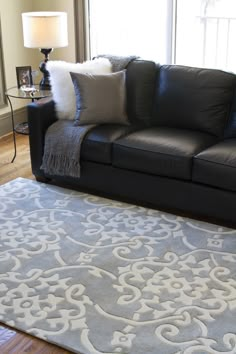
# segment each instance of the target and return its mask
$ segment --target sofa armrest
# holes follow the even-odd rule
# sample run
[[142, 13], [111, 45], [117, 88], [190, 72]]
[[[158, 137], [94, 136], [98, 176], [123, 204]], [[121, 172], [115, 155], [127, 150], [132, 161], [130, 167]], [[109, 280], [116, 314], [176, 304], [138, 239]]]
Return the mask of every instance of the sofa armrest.
[[42, 99], [35, 102], [28, 104], [27, 108], [27, 112], [29, 128], [29, 134], [30, 152], [32, 171], [36, 178], [43, 178], [45, 177], [43, 172], [40, 168], [42, 161], [42, 157], [44, 152], [44, 148], [45, 134], [49, 126], [57, 120], [56, 116], [55, 107], [55, 102], [51, 99]]

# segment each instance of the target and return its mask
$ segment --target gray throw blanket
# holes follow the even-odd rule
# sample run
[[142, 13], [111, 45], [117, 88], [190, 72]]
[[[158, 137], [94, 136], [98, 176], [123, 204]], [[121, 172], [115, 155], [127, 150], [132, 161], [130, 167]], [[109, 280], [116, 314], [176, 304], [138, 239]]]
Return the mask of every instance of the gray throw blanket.
[[113, 72], [117, 72], [122, 70], [126, 68], [130, 62], [131, 62], [139, 58], [140, 57], [134, 56], [128, 56], [122, 57], [124, 56], [118, 56], [105, 54], [103, 55], [96, 56], [99, 57], [97, 58], [102, 57], [106, 58], [111, 62], [112, 66], [112, 70]]
[[[70, 120], [58, 120], [49, 127], [46, 133], [43, 159], [41, 167], [45, 174], [52, 175], [59, 175], [80, 178], [80, 152], [82, 143], [84, 138], [89, 131], [97, 125], [74, 126], [74, 122]], [[112, 71], [115, 72], [125, 69], [129, 63], [138, 58], [135, 56], [124, 57], [109, 55], [102, 55], [98, 57], [105, 57], [109, 59], [112, 64]]]
[[95, 125], [74, 126], [73, 122], [70, 120], [59, 120], [51, 125], [46, 132], [45, 141], [43, 161], [41, 167], [46, 174], [53, 175], [58, 175], [74, 177], [80, 177], [80, 155], [81, 145], [85, 136]]

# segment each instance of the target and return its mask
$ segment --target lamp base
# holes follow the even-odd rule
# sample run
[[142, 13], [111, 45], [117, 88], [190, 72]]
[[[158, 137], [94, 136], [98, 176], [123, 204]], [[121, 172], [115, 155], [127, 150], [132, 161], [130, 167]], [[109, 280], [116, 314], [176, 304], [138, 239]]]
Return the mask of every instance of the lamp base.
[[43, 77], [40, 82], [39, 85], [40, 89], [43, 90], [51, 90], [51, 87], [50, 82], [48, 77]]
[[46, 64], [49, 59], [49, 55], [53, 49], [51, 48], [41, 48], [40, 50], [45, 56], [45, 57], [44, 61], [41, 62], [39, 68], [43, 75], [43, 77], [39, 84], [40, 88], [41, 89], [46, 90], [50, 90], [51, 88], [50, 81], [49, 77], [51, 76], [46, 68]]

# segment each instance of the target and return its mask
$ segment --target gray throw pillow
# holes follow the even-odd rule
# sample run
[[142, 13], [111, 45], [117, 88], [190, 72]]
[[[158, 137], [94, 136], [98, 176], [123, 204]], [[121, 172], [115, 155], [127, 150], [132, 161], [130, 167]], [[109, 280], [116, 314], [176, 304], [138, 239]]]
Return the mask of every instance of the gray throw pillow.
[[96, 124], [112, 123], [115, 124], [123, 124], [127, 125], [129, 124], [126, 112], [126, 95], [125, 74], [125, 70], [119, 72], [110, 74], [98, 75], [75, 73], [70, 73], [74, 86], [76, 98], [76, 108], [75, 125]]

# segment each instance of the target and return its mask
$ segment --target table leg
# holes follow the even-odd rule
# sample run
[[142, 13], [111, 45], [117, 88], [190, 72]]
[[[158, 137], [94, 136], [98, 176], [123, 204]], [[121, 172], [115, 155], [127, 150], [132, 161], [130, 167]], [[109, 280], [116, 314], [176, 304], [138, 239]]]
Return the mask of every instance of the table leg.
[[11, 161], [11, 163], [13, 163], [16, 157], [17, 150], [16, 149], [16, 138], [15, 133], [14, 118], [13, 109], [11, 101], [8, 95], [6, 95], [7, 98], [10, 106], [11, 112], [12, 129], [13, 136], [14, 150], [14, 155]]

